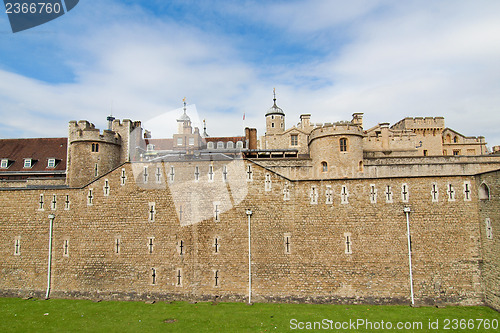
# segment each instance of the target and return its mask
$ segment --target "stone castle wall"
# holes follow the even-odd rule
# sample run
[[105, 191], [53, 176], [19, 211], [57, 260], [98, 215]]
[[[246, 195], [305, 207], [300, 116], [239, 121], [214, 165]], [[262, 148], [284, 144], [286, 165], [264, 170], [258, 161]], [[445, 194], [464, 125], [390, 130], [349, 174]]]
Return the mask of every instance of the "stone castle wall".
[[484, 182], [489, 187], [489, 199], [485, 198], [479, 201], [479, 222], [481, 233], [483, 260], [482, 271], [483, 285], [485, 293], [485, 299], [487, 304], [499, 311], [500, 311], [500, 239], [499, 235], [500, 227], [500, 204], [499, 206], [500, 196], [499, 190], [500, 182], [500, 171], [494, 171], [480, 176], [478, 181], [480, 184]]
[[[252, 278], [252, 294], [254, 301], [272, 301], [408, 303], [410, 295], [406, 221], [403, 206], [410, 206], [415, 296], [417, 303], [438, 303], [481, 304], [484, 297], [480, 274], [482, 217], [478, 211], [477, 180], [472, 176], [292, 181], [249, 161], [240, 160], [229, 164], [220, 161], [183, 163], [127, 163], [82, 188], [3, 190], [0, 199], [3, 217], [0, 222], [1, 294], [22, 296], [43, 294], [46, 288], [49, 229], [48, 214], [55, 214], [53, 237], [52, 296], [130, 299], [211, 299], [242, 300], [248, 297], [248, 219], [245, 211], [251, 208]], [[201, 202], [201, 210], [196, 212], [184, 204]]]

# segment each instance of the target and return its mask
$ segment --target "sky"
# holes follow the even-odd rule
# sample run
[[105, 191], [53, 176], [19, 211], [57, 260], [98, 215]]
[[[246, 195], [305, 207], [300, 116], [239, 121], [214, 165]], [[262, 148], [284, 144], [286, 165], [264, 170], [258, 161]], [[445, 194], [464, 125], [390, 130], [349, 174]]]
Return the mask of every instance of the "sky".
[[25, 31], [12, 33], [4, 7], [0, 3], [0, 138], [43, 137], [66, 137], [68, 121], [86, 119], [105, 130], [108, 114], [120, 119], [141, 120], [156, 138], [171, 137], [175, 115], [180, 113], [185, 97], [196, 127], [201, 125], [201, 119], [206, 119], [208, 134], [212, 136], [243, 136], [245, 126], [257, 128], [259, 137], [265, 133], [265, 113], [273, 104], [273, 88], [276, 88], [277, 105], [286, 112], [286, 128], [298, 124], [300, 114], [309, 113], [313, 123], [350, 120], [353, 113], [363, 112], [365, 130], [383, 122], [394, 123], [405, 117], [443, 116], [447, 126], [467, 136], [484, 136], [489, 146], [500, 145], [500, 17], [500, 0], [443, 0], [439, 1], [387, 0], [232, 1], [148, 0], [82, 0], [74, 9], [57, 19]]

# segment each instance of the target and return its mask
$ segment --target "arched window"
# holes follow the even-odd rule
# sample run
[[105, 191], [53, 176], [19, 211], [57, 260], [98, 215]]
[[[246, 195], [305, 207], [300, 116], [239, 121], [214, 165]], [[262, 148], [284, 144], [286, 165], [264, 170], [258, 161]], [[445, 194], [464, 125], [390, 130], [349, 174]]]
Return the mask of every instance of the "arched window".
[[227, 149], [234, 149], [234, 142], [230, 141], [228, 142], [227, 143]]
[[92, 152], [99, 152], [99, 144], [97, 143], [92, 143]]
[[219, 141], [218, 143], [217, 141], [217, 149], [224, 149], [224, 142]]
[[479, 188], [478, 192], [478, 196], [480, 200], [490, 200], [490, 191], [488, 186], [484, 183], [482, 183]]
[[243, 142], [242, 141], [238, 141], [236, 144], [236, 147], [239, 149], [243, 149]]
[[360, 161], [358, 165], [358, 168], [359, 172], [363, 172], [363, 161]]
[[452, 135], [448, 134], [446, 136], [446, 143], [451, 143], [451, 136]]
[[347, 152], [348, 148], [347, 143], [347, 138], [340, 138], [339, 141], [340, 151], [343, 152]]
[[453, 141], [454, 143], [458, 143], [458, 139], [457, 136], [454, 136]]
[[322, 172], [327, 172], [328, 170], [328, 166], [327, 162], [323, 161], [322, 163], [321, 161]]
[[208, 149], [214, 149], [214, 144], [211, 140], [209, 143], [208, 141], [207, 148]]

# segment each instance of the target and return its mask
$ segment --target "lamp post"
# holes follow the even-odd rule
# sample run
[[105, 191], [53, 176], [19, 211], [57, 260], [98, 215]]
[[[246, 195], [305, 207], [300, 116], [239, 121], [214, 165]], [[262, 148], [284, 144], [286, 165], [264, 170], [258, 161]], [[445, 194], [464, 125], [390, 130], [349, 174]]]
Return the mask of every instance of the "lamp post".
[[409, 215], [411, 211], [411, 210], [409, 206], [405, 206], [403, 211], [404, 211], [406, 215], [407, 229], [408, 250], [409, 266], [410, 289], [411, 295], [411, 301], [412, 307], [414, 304], [414, 295], [413, 286], [412, 265], [411, 245], [410, 226]]
[[51, 285], [51, 271], [52, 251], [52, 241], [53, 225], [53, 221], [55, 217], [54, 213], [48, 216], [49, 220], [49, 246], [48, 261], [47, 282], [47, 289], [45, 298], [48, 299], [49, 297]]
[[248, 272], [249, 290], [248, 294], [249, 296], [248, 303], [251, 304], [251, 254], [251, 215], [253, 214], [252, 210], [248, 209], [247, 208], [246, 213], [246, 214], [248, 218]]

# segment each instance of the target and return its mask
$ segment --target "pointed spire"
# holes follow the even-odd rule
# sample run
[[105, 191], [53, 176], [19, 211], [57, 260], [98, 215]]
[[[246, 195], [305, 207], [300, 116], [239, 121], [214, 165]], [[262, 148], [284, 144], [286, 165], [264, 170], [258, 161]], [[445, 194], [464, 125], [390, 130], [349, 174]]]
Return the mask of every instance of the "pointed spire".
[[206, 131], [206, 121], [204, 118], [203, 122], [203, 126], [204, 130], [202, 136], [204, 138], [209, 137], [209, 136]]
[[179, 119], [176, 120], [179, 122], [191, 121], [190, 120], [190, 119], [186, 112], [187, 109], [186, 105], [187, 105], [186, 101], [186, 97], [184, 97], [183, 100], [183, 113]]
[[284, 111], [276, 105], [276, 91], [274, 87], [273, 89], [273, 105], [268, 111], [266, 114], [266, 116], [274, 114], [281, 115], [285, 116], [284, 115]]

